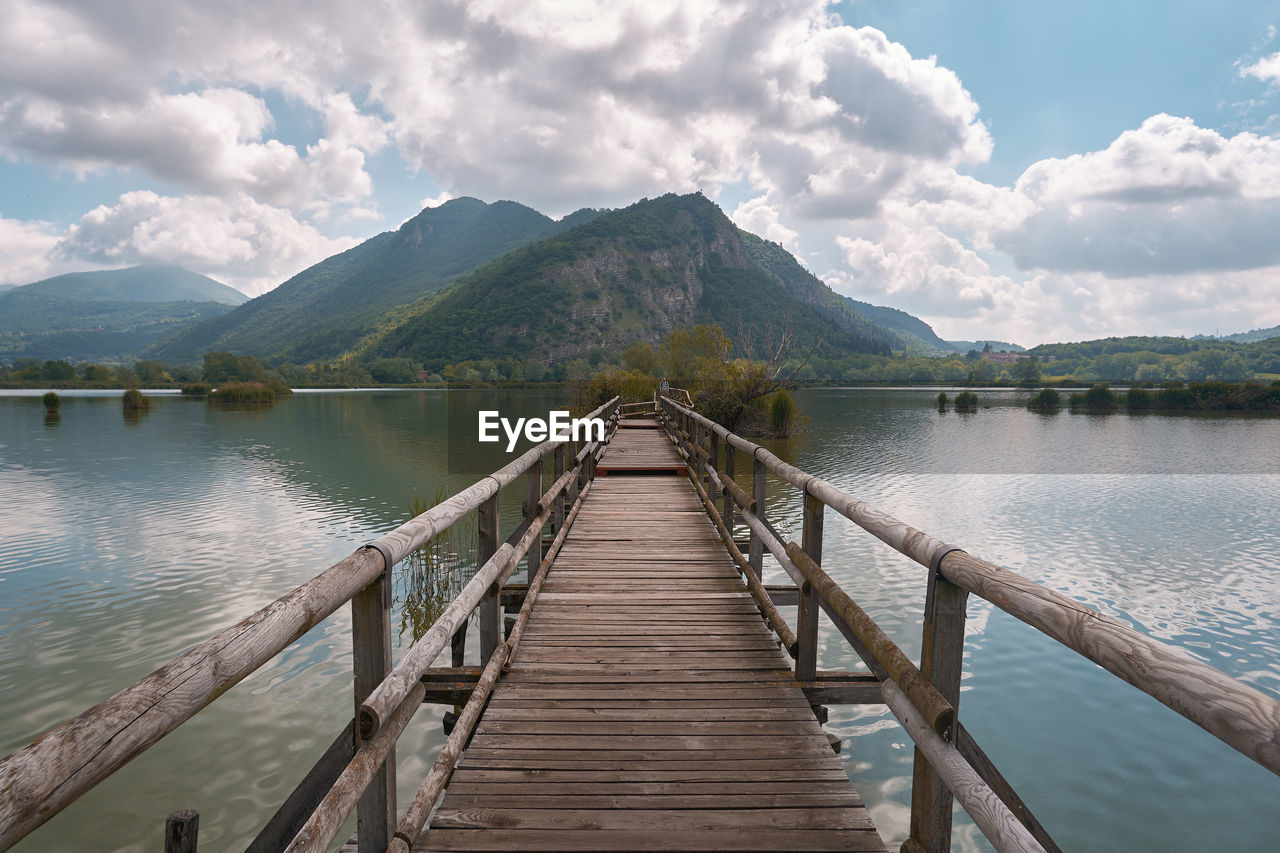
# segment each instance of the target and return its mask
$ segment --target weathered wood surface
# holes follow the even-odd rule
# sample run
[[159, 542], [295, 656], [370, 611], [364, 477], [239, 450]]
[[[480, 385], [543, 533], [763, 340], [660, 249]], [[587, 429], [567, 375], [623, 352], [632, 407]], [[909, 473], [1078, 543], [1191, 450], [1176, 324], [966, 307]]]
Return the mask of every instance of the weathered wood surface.
[[597, 476], [614, 473], [645, 472], [649, 473], [672, 472], [684, 467], [685, 463], [672, 452], [670, 444], [663, 431], [648, 429], [629, 429], [624, 432], [618, 432], [608, 446], [596, 467]]
[[[413, 850], [884, 850], [883, 843], [789, 669], [789, 661], [763, 620], [687, 478], [613, 475], [594, 482], [522, 628], [519, 646], [498, 684], [429, 826], [415, 840]], [[609, 449], [638, 437], [665, 437], [639, 428], [616, 435]], [[666, 463], [675, 458], [667, 443]]]

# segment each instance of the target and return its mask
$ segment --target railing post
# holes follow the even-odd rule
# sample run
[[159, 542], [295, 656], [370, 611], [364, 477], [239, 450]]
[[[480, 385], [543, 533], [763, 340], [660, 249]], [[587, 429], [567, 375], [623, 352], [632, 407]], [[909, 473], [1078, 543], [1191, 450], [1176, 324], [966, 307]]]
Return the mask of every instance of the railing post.
[[[753, 495], [756, 506], [755, 513], [762, 521], [766, 520], [766, 481], [767, 469], [764, 463], [753, 456]], [[762, 539], [753, 529], [751, 533], [749, 551], [750, 564], [758, 579], [763, 583], [763, 564], [764, 544]]]
[[[502, 626], [500, 606], [500, 584], [495, 582], [486, 590], [477, 607], [480, 641], [480, 661], [484, 664], [502, 640]], [[496, 493], [478, 507], [478, 549], [477, 566], [482, 566], [497, 552], [499, 545], [499, 509], [500, 493]]]
[[[724, 447], [724, 464], [723, 475], [727, 482], [736, 479], [736, 449], [732, 443], [726, 440]], [[723, 501], [724, 511], [722, 515], [731, 536], [734, 530], [734, 516], [736, 505], [731, 493], [725, 493]]]
[[[816, 678], [817, 662], [817, 636], [819, 604], [810, 583], [806, 581], [800, 588], [799, 595], [796, 633], [797, 637], [796, 678], [802, 681], [811, 681]], [[804, 499], [802, 538], [802, 548], [819, 566], [821, 561], [823, 528], [824, 503], [805, 492]]]
[[199, 817], [198, 812], [191, 810], [181, 810], [173, 812], [166, 818], [165, 831], [164, 853], [196, 853], [197, 849]]
[[[537, 514], [537, 505], [543, 493], [542, 476], [543, 460], [540, 456], [530, 468], [528, 473], [527, 510], [527, 517], [531, 518]], [[542, 537], [540, 532], [533, 540], [527, 555], [527, 573], [531, 583], [542, 559]]]
[[[564, 473], [566, 466], [566, 443], [558, 443], [553, 452], [553, 472], [552, 483], [557, 482]], [[563, 493], [555, 498], [553, 516], [554, 530], [557, 532], [562, 528], [565, 516]]]
[[[386, 571], [352, 598], [352, 621], [355, 717], [359, 718], [360, 705], [386, 677], [392, 668], [390, 613], [392, 595], [391, 570], [389, 566]], [[359, 851], [384, 851], [390, 842], [396, 823], [396, 766], [395, 751], [393, 747], [359, 801], [357, 808], [357, 838]], [[354, 726], [356, 748], [362, 743], [358, 726]]]
[[[921, 660], [921, 672], [937, 689], [956, 711], [958, 719], [966, 608], [968, 592], [940, 577], [936, 564], [931, 571], [926, 599]], [[917, 748], [914, 757], [910, 837], [904, 848], [929, 853], [945, 853], [951, 849], [952, 795]]]

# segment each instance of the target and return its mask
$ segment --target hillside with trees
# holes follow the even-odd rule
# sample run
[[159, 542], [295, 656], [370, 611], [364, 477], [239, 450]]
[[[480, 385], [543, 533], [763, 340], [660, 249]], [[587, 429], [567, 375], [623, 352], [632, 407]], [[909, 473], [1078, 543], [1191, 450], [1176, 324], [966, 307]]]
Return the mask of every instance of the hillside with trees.
[[637, 342], [657, 343], [674, 329], [712, 322], [731, 332], [742, 354], [757, 354], [788, 330], [803, 344], [821, 343], [832, 352], [887, 354], [902, 345], [896, 336], [858, 313], [780, 247], [738, 229], [717, 206], [699, 194], [667, 195], [601, 214], [586, 223], [513, 251], [462, 278], [448, 292], [360, 350], [361, 359], [408, 357], [434, 371], [446, 364], [469, 359], [530, 358], [550, 365], [590, 357], [594, 351], [616, 353]]
[[67, 274], [0, 291], [0, 355], [12, 358], [31, 357], [41, 359], [125, 359], [135, 356], [173, 330], [225, 314], [249, 298], [239, 291], [183, 267], [147, 265], [115, 270], [104, 270]]
[[530, 208], [507, 200], [488, 204], [473, 198], [457, 198], [423, 211], [396, 230], [385, 232], [307, 269], [227, 315], [179, 333], [157, 346], [150, 355], [168, 361], [198, 360], [204, 352], [226, 350], [279, 362], [307, 363], [335, 358], [358, 344], [367, 335], [432, 297], [458, 276], [523, 245], [592, 218], [594, 211], [583, 210], [557, 222]]

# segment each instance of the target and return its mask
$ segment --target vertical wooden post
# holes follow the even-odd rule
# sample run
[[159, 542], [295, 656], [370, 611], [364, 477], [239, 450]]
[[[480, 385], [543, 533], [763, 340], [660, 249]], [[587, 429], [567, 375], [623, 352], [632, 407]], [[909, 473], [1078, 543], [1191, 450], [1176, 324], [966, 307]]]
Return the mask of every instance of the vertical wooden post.
[[[926, 601], [921, 662], [921, 671], [956, 710], [958, 717], [963, 654], [964, 633], [968, 592], [939, 576], [936, 565], [931, 573]], [[914, 758], [910, 836], [925, 853], [945, 853], [951, 849], [952, 795], [917, 748]]]
[[[484, 665], [502, 640], [502, 625], [500, 605], [500, 585], [495, 581], [485, 592], [477, 607], [480, 641], [480, 660]], [[478, 552], [477, 565], [482, 566], [497, 552], [499, 545], [499, 509], [500, 493], [496, 493], [478, 507]]]
[[[355, 717], [359, 718], [360, 705], [384, 679], [392, 668], [390, 612], [392, 593], [391, 573], [390, 568], [352, 598], [352, 619]], [[390, 842], [397, 821], [396, 808], [396, 761], [393, 747], [360, 799], [357, 808], [357, 827], [358, 849], [362, 851], [383, 851]], [[359, 727], [355, 725], [356, 748], [361, 745]]]
[[[728, 482], [736, 478], [736, 449], [732, 443], [725, 441], [725, 447], [723, 475]], [[724, 510], [722, 514], [731, 537], [734, 531], [735, 503], [732, 494], [725, 494], [723, 502]]]
[[198, 812], [191, 810], [179, 810], [171, 813], [166, 820], [164, 849], [165, 853], [196, 853], [197, 847], [199, 817]]
[[[753, 456], [753, 494], [756, 505], [756, 515], [762, 520], [766, 520], [766, 480], [767, 470], [763, 462]], [[763, 583], [763, 576], [762, 572], [764, 548], [763, 540], [752, 530], [750, 539], [749, 554], [750, 564], [759, 580]]]
[[[530, 518], [537, 514], [537, 505], [543, 493], [542, 476], [543, 460], [540, 456], [533, 464], [528, 472], [527, 513]], [[542, 559], [542, 537], [540, 532], [533, 540], [527, 555], [527, 571], [530, 583]]]
[[[817, 636], [819, 604], [810, 583], [804, 582], [799, 593], [796, 635], [797, 639], [796, 676], [798, 680], [808, 681], [816, 679], [817, 663]], [[821, 564], [824, 511], [825, 505], [806, 491], [804, 498], [802, 537], [801, 547], [816, 563]]]
[[[712, 469], [724, 472], [720, 465], [720, 439], [719, 434], [711, 430], [708, 430], [709, 449], [710, 453], [709, 462]], [[707, 478], [707, 488], [710, 495], [711, 486], [711, 475], [708, 471]], [[731, 524], [731, 515], [725, 519], [726, 525]]]
[[[566, 443], [560, 443], [555, 446], [553, 453], [553, 472], [552, 483], [557, 482], [565, 472]], [[556, 497], [554, 502], [553, 527], [557, 532], [562, 528], [565, 516], [563, 495]]]

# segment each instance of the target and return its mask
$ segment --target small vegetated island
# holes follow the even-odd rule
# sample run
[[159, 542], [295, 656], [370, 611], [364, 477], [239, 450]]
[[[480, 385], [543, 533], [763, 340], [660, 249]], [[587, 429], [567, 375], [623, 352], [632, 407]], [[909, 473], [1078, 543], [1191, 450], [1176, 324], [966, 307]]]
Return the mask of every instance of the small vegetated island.
[[[1085, 392], [1070, 394], [1068, 405], [1072, 412], [1103, 413], [1126, 411], [1131, 413], [1152, 412], [1229, 412], [1280, 413], [1280, 380], [1267, 385], [1255, 382], [1236, 383], [1226, 382], [1173, 383], [1161, 388], [1133, 387], [1124, 392], [1113, 391], [1106, 383], [1096, 384]], [[1043, 389], [1027, 406], [1034, 411], [1051, 411], [1057, 408], [1047, 408], [1046, 391], [1058, 396], [1052, 389]]]
[[642, 342], [623, 351], [621, 366], [608, 366], [569, 385], [575, 414], [585, 413], [617, 395], [625, 402], [638, 402], [651, 399], [664, 378], [672, 387], [688, 391], [698, 412], [743, 436], [785, 438], [791, 436], [803, 419], [788, 388], [793, 387], [796, 368], [787, 369], [786, 353], [791, 341], [785, 334], [769, 359], [734, 357], [735, 344], [718, 325], [697, 325], [690, 329], [672, 331], [658, 347]]

